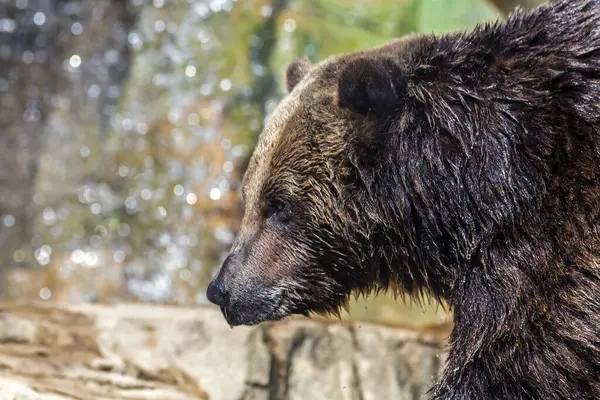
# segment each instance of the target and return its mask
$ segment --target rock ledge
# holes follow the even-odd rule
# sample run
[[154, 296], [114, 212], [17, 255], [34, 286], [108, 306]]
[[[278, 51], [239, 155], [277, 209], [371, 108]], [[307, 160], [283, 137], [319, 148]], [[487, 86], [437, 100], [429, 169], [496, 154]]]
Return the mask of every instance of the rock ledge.
[[123, 304], [114, 306], [12, 303], [0, 305], [0, 400], [117, 399], [145, 399], [176, 400], [199, 399], [222, 400], [267, 400], [288, 399], [335, 400], [420, 399], [440, 373], [443, 363], [442, 344], [449, 331], [449, 326], [445, 325], [419, 331], [357, 322], [351, 324], [316, 320], [292, 320], [251, 327], [228, 328], [217, 309], [210, 307], [187, 308], [151, 305]]

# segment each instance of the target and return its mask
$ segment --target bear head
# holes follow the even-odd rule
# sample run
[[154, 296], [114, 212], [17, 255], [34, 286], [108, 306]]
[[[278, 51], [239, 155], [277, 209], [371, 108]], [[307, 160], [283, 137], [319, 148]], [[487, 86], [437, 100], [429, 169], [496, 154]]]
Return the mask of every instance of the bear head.
[[[207, 298], [220, 306], [230, 325], [253, 324], [268, 320], [276, 320], [294, 313], [305, 314], [311, 311], [322, 313], [336, 312], [354, 290], [368, 291], [385, 277], [378, 277], [379, 271], [367, 267], [372, 232], [367, 219], [379, 219], [378, 210], [368, 209], [367, 193], [356, 168], [369, 157], [376, 157], [376, 150], [369, 150], [371, 127], [384, 122], [385, 116], [401, 111], [404, 82], [395, 63], [383, 59], [361, 55], [328, 59], [314, 66], [305, 58], [291, 62], [286, 71], [288, 93], [267, 121], [243, 178], [241, 192], [245, 207], [241, 228], [229, 254], [217, 275], [209, 285]], [[363, 131], [364, 137], [356, 137], [357, 130]]]
[[[428, 37], [404, 38], [379, 48], [332, 57], [314, 65], [304, 58], [289, 65], [286, 75], [289, 92], [266, 122], [243, 179], [242, 192], [245, 209], [240, 231], [225, 262], [209, 286], [206, 297], [219, 306], [230, 325], [253, 324], [294, 314], [337, 313], [351, 295], [389, 289], [414, 294], [425, 289], [440, 298], [446, 297], [456, 278], [456, 266], [478, 257], [477, 249], [507, 224], [515, 223], [535, 205], [536, 192], [543, 189], [538, 159], [517, 146], [521, 127], [506, 107], [500, 113], [493, 110], [497, 103], [484, 101], [478, 89], [493, 87], [485, 82], [486, 63], [494, 64], [493, 55], [476, 53], [453, 61], [440, 50], [440, 43]], [[491, 140], [475, 145], [475, 138], [485, 129]]]

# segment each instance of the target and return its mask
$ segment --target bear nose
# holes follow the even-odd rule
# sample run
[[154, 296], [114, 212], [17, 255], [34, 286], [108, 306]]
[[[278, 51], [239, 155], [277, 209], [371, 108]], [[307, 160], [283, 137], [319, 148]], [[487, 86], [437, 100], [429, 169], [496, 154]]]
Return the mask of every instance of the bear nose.
[[207, 297], [209, 301], [221, 307], [225, 307], [229, 300], [229, 294], [228, 290], [224, 286], [222, 280], [217, 278], [210, 283], [207, 289]]
[[229, 301], [230, 295], [227, 283], [227, 279], [228, 275], [230, 275], [229, 271], [231, 268], [232, 258], [230, 254], [224, 262], [219, 273], [213, 280], [209, 285], [207, 289], [207, 299], [211, 302], [221, 307], [226, 307]]

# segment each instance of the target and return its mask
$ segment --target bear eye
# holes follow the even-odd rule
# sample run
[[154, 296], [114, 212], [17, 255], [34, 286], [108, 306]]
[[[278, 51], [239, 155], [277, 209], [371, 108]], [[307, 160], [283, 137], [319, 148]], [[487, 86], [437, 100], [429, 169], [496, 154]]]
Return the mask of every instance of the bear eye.
[[289, 211], [288, 207], [286, 203], [280, 200], [276, 199], [271, 200], [267, 201], [265, 209], [265, 218], [269, 218], [275, 216], [279, 217], [283, 220], [289, 219]]

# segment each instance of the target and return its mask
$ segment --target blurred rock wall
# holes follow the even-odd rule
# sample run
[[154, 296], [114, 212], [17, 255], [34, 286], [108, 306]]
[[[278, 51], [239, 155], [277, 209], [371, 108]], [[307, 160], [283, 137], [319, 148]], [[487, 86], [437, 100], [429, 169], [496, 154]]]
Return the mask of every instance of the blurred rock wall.
[[351, 324], [302, 319], [261, 325], [256, 327], [228, 327], [218, 309], [212, 307], [184, 308], [137, 305], [67, 307], [58, 305], [36, 305], [2, 304], [0, 308], [0, 396], [3, 400], [114, 399], [131, 399], [290, 400], [411, 400], [422, 399], [440, 373], [444, 360], [442, 344], [450, 327], [442, 325], [418, 331], [357, 322]]

